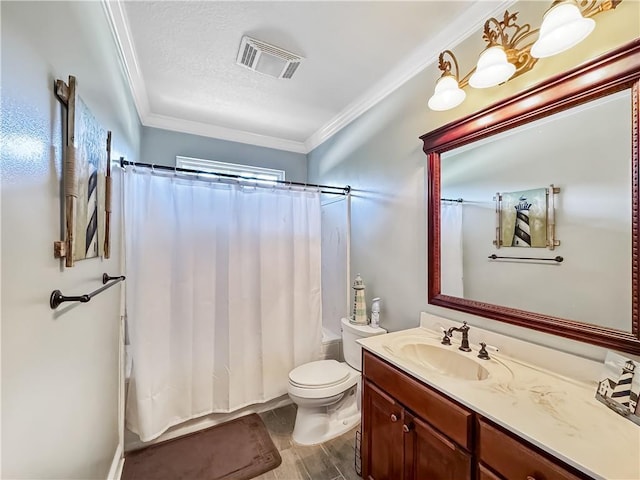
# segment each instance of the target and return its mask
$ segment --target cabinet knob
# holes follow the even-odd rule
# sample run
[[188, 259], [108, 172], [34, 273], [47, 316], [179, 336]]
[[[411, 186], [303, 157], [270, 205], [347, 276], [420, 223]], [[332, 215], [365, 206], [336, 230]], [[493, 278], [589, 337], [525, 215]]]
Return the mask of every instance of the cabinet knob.
[[391, 414], [390, 418], [392, 422], [396, 422], [398, 419], [397, 415], [395, 414]]
[[404, 433], [408, 433], [411, 430], [412, 426], [413, 425], [410, 425], [404, 424], [402, 428], [402, 429]]

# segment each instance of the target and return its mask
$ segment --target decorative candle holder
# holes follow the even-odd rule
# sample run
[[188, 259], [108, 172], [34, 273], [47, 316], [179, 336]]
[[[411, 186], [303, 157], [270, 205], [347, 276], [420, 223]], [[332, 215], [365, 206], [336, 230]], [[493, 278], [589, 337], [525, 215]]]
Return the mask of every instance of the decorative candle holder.
[[367, 325], [368, 321], [366, 309], [365, 292], [365, 286], [361, 277], [358, 273], [352, 287], [354, 290], [354, 301], [353, 312], [350, 319], [351, 323], [362, 325]]

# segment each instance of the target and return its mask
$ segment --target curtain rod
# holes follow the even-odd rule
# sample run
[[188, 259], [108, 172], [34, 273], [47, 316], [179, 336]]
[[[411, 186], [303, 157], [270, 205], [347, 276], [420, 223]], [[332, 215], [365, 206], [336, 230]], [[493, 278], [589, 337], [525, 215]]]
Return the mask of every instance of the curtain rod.
[[[184, 173], [212, 175], [226, 179], [264, 182], [275, 183], [284, 185], [305, 187], [320, 188], [322, 193], [342, 195], [348, 195], [352, 188], [348, 185], [342, 187], [289, 181], [285, 180], [266, 180], [255, 177], [248, 177], [236, 175], [203, 171], [179, 167], [174, 167], [144, 163], [134, 162], [128, 161], [121, 157], [118, 164], [123, 168], [129, 165], [136, 167], [141, 167], [167, 171], [171, 171], [175, 173]], [[265, 185], [256, 184], [255, 186], [262, 187], [269, 187]]]
[[446, 198], [442, 198], [439, 200], [443, 201], [452, 202], [463, 203], [464, 201], [464, 199], [462, 198], [452, 199]]

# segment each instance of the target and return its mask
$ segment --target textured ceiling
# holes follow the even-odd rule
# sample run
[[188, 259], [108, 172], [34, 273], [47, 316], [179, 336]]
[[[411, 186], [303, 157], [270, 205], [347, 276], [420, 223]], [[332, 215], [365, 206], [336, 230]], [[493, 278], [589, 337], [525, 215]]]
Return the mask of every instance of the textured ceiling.
[[[143, 124], [297, 151], [308, 151], [408, 78], [408, 72], [423, 66], [464, 32], [481, 24], [484, 12], [491, 13], [505, 2], [439, 1], [390, 2], [366, 1], [345, 2], [197, 1], [109, 1], [112, 22], [122, 49]], [[242, 35], [248, 35], [306, 57], [291, 80], [278, 79], [253, 72], [234, 63]]]

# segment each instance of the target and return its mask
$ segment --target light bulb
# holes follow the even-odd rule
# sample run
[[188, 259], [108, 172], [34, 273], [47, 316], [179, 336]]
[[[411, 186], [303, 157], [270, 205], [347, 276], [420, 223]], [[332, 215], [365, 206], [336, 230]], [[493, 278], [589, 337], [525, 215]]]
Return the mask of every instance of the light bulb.
[[544, 15], [538, 40], [533, 45], [531, 49], [531, 55], [536, 58], [541, 58], [553, 56], [566, 50], [578, 44], [592, 32], [595, 26], [595, 20], [588, 18], [584, 18], [575, 1], [565, 1], [565, 2], [553, 5]]
[[478, 60], [476, 70], [469, 80], [469, 84], [475, 88], [486, 88], [494, 86], [507, 81], [516, 72], [516, 67], [512, 64], [508, 62], [506, 54], [503, 47], [498, 45], [494, 45], [483, 51]]
[[448, 110], [457, 106], [464, 101], [466, 94], [464, 90], [460, 89], [457, 80], [450, 74], [446, 74], [437, 81], [433, 96], [429, 99], [428, 104], [429, 108], [436, 111], [441, 111]]

